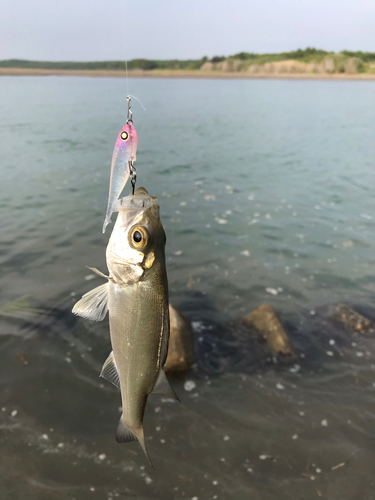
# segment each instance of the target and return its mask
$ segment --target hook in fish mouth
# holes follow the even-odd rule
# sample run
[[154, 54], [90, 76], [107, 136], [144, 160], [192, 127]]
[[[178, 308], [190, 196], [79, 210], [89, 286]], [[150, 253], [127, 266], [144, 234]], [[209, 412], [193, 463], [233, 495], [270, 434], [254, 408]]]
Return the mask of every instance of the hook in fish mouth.
[[137, 209], [145, 209], [158, 204], [158, 197], [150, 195], [146, 189], [141, 187], [134, 190], [134, 195], [130, 195], [119, 199], [114, 203], [113, 208], [113, 212], [118, 212], [122, 210]]
[[149, 195], [149, 193], [146, 188], [142, 187], [140, 187], [135, 190], [135, 195], [147, 195], [151, 196], [153, 195]]

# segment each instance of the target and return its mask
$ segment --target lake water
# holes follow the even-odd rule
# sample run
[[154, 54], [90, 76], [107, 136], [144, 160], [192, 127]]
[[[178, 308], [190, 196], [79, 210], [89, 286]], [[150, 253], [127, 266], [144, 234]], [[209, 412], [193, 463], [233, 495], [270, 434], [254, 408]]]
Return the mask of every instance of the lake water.
[[[142, 100], [146, 112], [133, 100], [134, 121], [139, 137], [136, 167], [138, 182], [158, 197], [167, 238], [167, 259], [171, 301], [193, 322], [197, 361], [190, 373], [171, 381], [183, 404], [174, 404], [152, 395], [144, 417], [147, 445], [156, 469], [150, 469], [137, 443], [120, 446], [113, 441], [121, 405], [119, 392], [97, 375], [110, 350], [107, 320], [97, 325], [71, 316], [70, 309], [82, 294], [103, 282], [84, 266], [92, 266], [106, 272], [105, 250], [112, 227], [101, 233], [107, 201], [110, 164], [115, 139], [126, 118], [126, 83], [122, 79], [59, 77], [1, 77], [0, 82], [0, 307], [27, 294], [30, 305], [43, 311], [17, 319], [1, 316], [0, 345], [0, 498], [43, 499], [225, 499], [280, 500], [289, 499], [370, 500], [375, 498], [375, 339], [354, 336], [327, 318], [327, 305], [343, 301], [375, 320], [375, 82], [327, 81], [130, 79], [130, 92]], [[243, 338], [233, 341], [224, 326], [264, 303], [272, 304], [287, 330], [300, 358], [291, 366], [258, 359], [259, 348]], [[186, 380], [196, 383], [193, 391], [184, 390]]]

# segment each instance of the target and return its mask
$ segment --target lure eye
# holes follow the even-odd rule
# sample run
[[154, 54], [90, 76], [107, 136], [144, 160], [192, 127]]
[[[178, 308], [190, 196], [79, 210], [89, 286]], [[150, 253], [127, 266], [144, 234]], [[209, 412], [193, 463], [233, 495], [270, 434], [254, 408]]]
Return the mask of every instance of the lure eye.
[[144, 227], [140, 226], [135, 226], [130, 232], [129, 237], [130, 235], [130, 242], [133, 247], [140, 250], [144, 249], [148, 244], [149, 242], [149, 236], [148, 232]]
[[127, 141], [129, 139], [129, 135], [128, 132], [124, 131], [122, 131], [120, 136], [123, 141]]

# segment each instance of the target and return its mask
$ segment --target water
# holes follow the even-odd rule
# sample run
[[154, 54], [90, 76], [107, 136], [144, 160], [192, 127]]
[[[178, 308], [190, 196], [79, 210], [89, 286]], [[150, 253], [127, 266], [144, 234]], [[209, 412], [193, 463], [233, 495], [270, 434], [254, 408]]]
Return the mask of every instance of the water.
[[[375, 202], [374, 192], [375, 124], [375, 82], [235, 80], [130, 80], [130, 91], [143, 101], [146, 112], [134, 101], [133, 111], [140, 142], [136, 162], [138, 182], [159, 198], [163, 223], [167, 234], [167, 258], [171, 300], [193, 321], [198, 362], [189, 373], [171, 382], [183, 401], [180, 406], [151, 396], [145, 418], [146, 443], [157, 470], [150, 469], [137, 443], [119, 447], [114, 441], [120, 406], [119, 392], [97, 376], [110, 349], [107, 320], [97, 325], [74, 317], [69, 312], [77, 298], [102, 282], [84, 266], [92, 266], [106, 272], [105, 249], [112, 226], [101, 234], [107, 200], [110, 162], [115, 139], [126, 117], [126, 86], [124, 80], [63, 77], [3, 77], [0, 81], [1, 116], [0, 181], [0, 306], [27, 294], [30, 305], [48, 312], [16, 319], [2, 317], [0, 335], [1, 364], [0, 377], [0, 498], [39, 499], [246, 499], [374, 499], [375, 421], [375, 350], [372, 338], [356, 337], [327, 319], [327, 305], [343, 300], [375, 320], [374, 298]], [[276, 309], [299, 355], [295, 365], [274, 364], [265, 348], [240, 335], [234, 340], [225, 326], [266, 301]], [[197, 383], [192, 391], [183, 390], [186, 379]]]

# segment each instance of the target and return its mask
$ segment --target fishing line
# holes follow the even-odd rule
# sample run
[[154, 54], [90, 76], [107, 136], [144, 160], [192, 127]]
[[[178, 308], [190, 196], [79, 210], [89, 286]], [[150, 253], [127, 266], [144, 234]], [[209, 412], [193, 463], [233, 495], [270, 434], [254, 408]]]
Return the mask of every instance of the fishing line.
[[[128, 54], [127, 47], [126, 26], [126, 17], [125, 8], [126, 0], [123, 0], [121, 4], [122, 6], [122, 19], [123, 33], [124, 55]], [[127, 58], [126, 56], [124, 60], [125, 64], [125, 75], [126, 81], [127, 97], [131, 97], [138, 101], [140, 104], [143, 110], [146, 111], [146, 109], [143, 105], [141, 101], [135, 96], [130, 94], [129, 91], [129, 85], [128, 64]]]
[[127, 96], [131, 95], [129, 93], [129, 86], [128, 69], [127, 61], [125, 58], [125, 64], [126, 78], [127, 94]]
[[128, 94], [130, 98], [131, 97], [137, 100], [140, 104], [143, 110], [146, 111], [146, 109], [143, 105], [141, 101], [135, 96], [130, 94]]
[[125, 59], [124, 57], [125, 67], [125, 76], [126, 82], [127, 96], [129, 96], [129, 87], [128, 68], [127, 57], [126, 57], [128, 53], [127, 50], [126, 27], [126, 23], [125, 6], [126, 0], [121, 1], [122, 21], [122, 30], [123, 44]]

